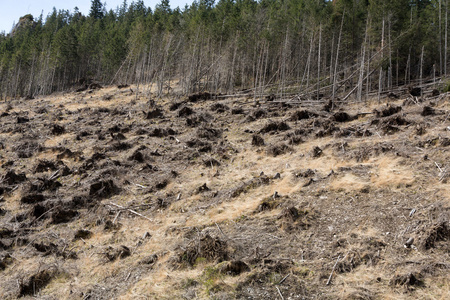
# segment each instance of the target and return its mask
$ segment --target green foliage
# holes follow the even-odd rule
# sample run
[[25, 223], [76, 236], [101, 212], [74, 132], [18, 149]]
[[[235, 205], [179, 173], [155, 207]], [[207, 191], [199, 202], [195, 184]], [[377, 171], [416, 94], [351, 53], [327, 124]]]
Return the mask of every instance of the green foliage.
[[201, 276], [201, 282], [205, 288], [205, 289], [208, 295], [212, 292], [216, 292], [221, 289], [220, 288], [220, 281], [223, 276], [219, 271], [218, 268], [217, 268], [210, 266], [205, 268]]
[[91, 3], [91, 7], [90, 11], [89, 16], [90, 17], [94, 19], [101, 19], [104, 17], [103, 6], [102, 2], [99, 0], [92, 0]]
[[[76, 8], [72, 11], [54, 9], [46, 18], [24, 15], [11, 33], [0, 33], [0, 97], [13, 97], [29, 94], [44, 94], [66, 89], [82, 78], [91, 77], [103, 82], [140, 82], [144, 80], [156, 82], [161, 92], [172, 80], [178, 80], [186, 93], [202, 90], [226, 91], [253, 88], [259, 84], [270, 84], [282, 82], [305, 82], [306, 75], [327, 83], [332, 82], [329, 75], [336, 55], [338, 38], [341, 38], [338, 71], [357, 66], [363, 48], [372, 55], [380, 51], [382, 42], [386, 47], [383, 58], [375, 58], [371, 65], [375, 68], [379, 66], [384, 70], [391, 68], [395, 78], [418, 79], [421, 53], [424, 48], [423, 75], [430, 76], [434, 65], [438, 76], [443, 74], [445, 26], [445, 8], [439, 17], [439, 1], [379, 0], [375, 1], [277, 0], [198, 0], [183, 8], [172, 9], [169, 0], [161, 0], [153, 11], [140, 0], [129, 3], [125, 0], [117, 9], [107, 11], [101, 0], [92, 0], [89, 15], [85, 16]], [[321, 69], [317, 69], [319, 42], [321, 51]], [[374, 72], [372, 83], [377, 83], [378, 72]], [[277, 92], [277, 85], [270, 85]], [[340, 33], [342, 19], [344, 27]]]

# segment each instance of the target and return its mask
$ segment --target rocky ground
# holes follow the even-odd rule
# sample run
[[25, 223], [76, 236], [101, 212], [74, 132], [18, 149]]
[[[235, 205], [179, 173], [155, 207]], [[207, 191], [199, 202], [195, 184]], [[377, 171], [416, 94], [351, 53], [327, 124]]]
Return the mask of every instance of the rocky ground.
[[152, 99], [135, 93], [128, 87], [110, 87], [96, 88], [31, 100], [15, 100], [0, 104], [0, 298], [5, 299], [24, 298], [53, 299], [230, 299], [450, 299], [450, 177], [450, 94], [419, 97], [406, 96], [397, 99], [347, 104], [326, 102], [282, 103], [269, 99], [255, 103], [253, 99], [216, 97], [207, 93], [181, 98]]

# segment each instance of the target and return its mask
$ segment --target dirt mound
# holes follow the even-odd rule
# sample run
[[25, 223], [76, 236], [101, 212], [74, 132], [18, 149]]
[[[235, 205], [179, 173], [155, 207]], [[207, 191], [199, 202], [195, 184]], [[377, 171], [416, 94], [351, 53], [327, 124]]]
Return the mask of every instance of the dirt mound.
[[202, 138], [204, 138], [208, 140], [214, 140], [221, 137], [222, 133], [222, 130], [213, 128], [206, 127], [202, 127], [198, 129], [197, 130], [197, 137]]
[[181, 107], [178, 112], [178, 117], [186, 117], [191, 115], [195, 113], [193, 109], [188, 106], [185, 105]]
[[374, 110], [375, 115], [380, 118], [383, 117], [387, 117], [395, 114], [401, 111], [402, 110], [401, 106], [389, 105], [387, 107], [383, 108], [380, 110]]
[[143, 112], [145, 116], [145, 119], [147, 119], [164, 118], [164, 114], [162, 110], [158, 108], [155, 109], [147, 112]]
[[186, 119], [186, 125], [190, 127], [196, 127], [202, 124], [202, 123], [206, 123], [208, 119], [203, 115], [197, 115]]
[[189, 96], [188, 99], [189, 102], [197, 102], [203, 100], [211, 100], [215, 98], [216, 98], [217, 95], [212, 93], [206, 92], [202, 92], [200, 93], [194, 94]]
[[23, 196], [20, 201], [21, 203], [28, 204], [32, 204], [40, 202], [43, 202], [45, 199], [44, 195], [40, 194], [29, 194], [24, 196]]
[[125, 258], [131, 255], [131, 250], [126, 246], [122, 245], [118, 247], [108, 247], [104, 253], [105, 256], [109, 262], [112, 262], [119, 258]]
[[229, 110], [229, 107], [223, 104], [219, 103], [216, 103], [212, 105], [211, 104], [210, 109], [211, 111], [219, 113], [223, 113]]
[[220, 273], [228, 275], [235, 276], [242, 274], [240, 273], [248, 272], [250, 271], [250, 267], [244, 262], [239, 260], [235, 260], [228, 262], [220, 267]]
[[317, 114], [314, 113], [306, 110], [301, 110], [293, 113], [289, 119], [291, 121], [298, 121], [311, 118], [313, 117], [317, 117]]
[[286, 153], [291, 152], [293, 149], [287, 145], [283, 143], [278, 143], [280, 144], [270, 145], [266, 148], [266, 153], [274, 157], [285, 154]]
[[271, 122], [267, 124], [266, 124], [263, 128], [259, 130], [259, 133], [267, 133], [272, 132], [285, 131], [290, 129], [289, 125], [285, 122]]
[[48, 285], [52, 280], [57, 277], [60, 272], [54, 268], [47, 268], [36, 273], [32, 275], [25, 279], [21, 279], [18, 283], [19, 287], [19, 294], [18, 292], [19, 297], [29, 296], [33, 296], [37, 294], [42, 289]]
[[444, 241], [442, 242], [447, 242], [447, 250], [450, 250], [450, 245], [448, 245], [448, 241], [450, 241], [450, 227], [449, 222], [446, 220], [435, 224], [430, 227], [426, 229], [421, 240], [420, 245], [422, 249], [428, 250], [434, 248], [438, 246], [439, 242]]
[[9, 185], [13, 185], [16, 184], [21, 183], [27, 180], [25, 173], [22, 173], [16, 174], [14, 170], [9, 170], [4, 176], [2, 181], [0, 181]]
[[426, 116], [431, 116], [436, 114], [436, 113], [435, 109], [429, 106], [424, 106], [422, 111], [421, 115], [425, 117]]
[[51, 131], [53, 135], [60, 135], [65, 133], [65, 129], [64, 126], [58, 125], [59, 124], [54, 124]]
[[53, 224], [57, 224], [66, 223], [70, 222], [79, 215], [78, 211], [70, 209], [59, 209], [51, 213], [51, 223]]
[[409, 92], [411, 96], [420, 97], [422, 93], [422, 88], [418, 87], [410, 87], [409, 90]]
[[96, 198], [101, 199], [109, 198], [110, 197], [119, 193], [120, 193], [120, 189], [114, 184], [113, 180], [109, 179], [110, 180], [103, 180], [95, 183], [90, 186], [89, 195]]
[[235, 115], [241, 114], [245, 114], [245, 112], [243, 108], [239, 107], [235, 108], [234, 107], [231, 111], [232, 114]]
[[265, 145], [264, 139], [259, 135], [254, 135], [252, 136], [252, 140], [251, 144], [254, 146], [261, 146]]
[[264, 117], [268, 114], [266, 110], [262, 109], [255, 109], [257, 110], [252, 111], [250, 115], [249, 114], [246, 120], [249, 122], [252, 122], [259, 119]]
[[43, 159], [44, 160], [39, 160], [34, 169], [33, 173], [40, 173], [50, 171], [55, 171], [57, 170], [59, 166], [64, 167], [65, 166], [63, 162], [59, 161], [60, 162], [56, 163], [53, 161], [51, 161]]
[[332, 117], [334, 121], [343, 123], [344, 122], [349, 122], [355, 119], [355, 117], [354, 116], [350, 116], [348, 113], [344, 112], [335, 112]]
[[389, 284], [392, 286], [396, 286], [399, 285], [408, 287], [415, 286], [423, 286], [424, 284], [421, 274], [414, 272], [415, 273], [409, 272], [411, 273], [401, 274], [396, 275], [390, 280]]
[[137, 150], [127, 159], [130, 161], [135, 161], [141, 163], [143, 163], [145, 161], [145, 157], [143, 153], [141, 151]]
[[177, 133], [177, 132], [171, 128], [152, 128], [148, 134], [148, 135], [152, 137], [165, 137], [178, 134]]
[[210, 143], [197, 139], [193, 139], [187, 142], [186, 141], [187, 146], [191, 148], [195, 148], [200, 152], [208, 152], [212, 151], [212, 147]]

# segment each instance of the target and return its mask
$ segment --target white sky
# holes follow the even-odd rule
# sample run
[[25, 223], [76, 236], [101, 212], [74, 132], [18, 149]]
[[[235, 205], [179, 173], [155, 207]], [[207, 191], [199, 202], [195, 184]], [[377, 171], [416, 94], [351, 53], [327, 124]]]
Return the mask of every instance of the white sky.
[[[31, 14], [37, 19], [40, 15], [42, 11], [43, 13], [44, 20], [49, 13], [51, 13], [54, 6], [57, 10], [64, 9], [73, 12], [74, 8], [77, 6], [81, 12], [85, 15], [89, 13], [91, 2], [91, 0], [42, 0], [0, 0], [0, 32], [4, 31], [4, 32], [9, 33], [12, 28], [14, 22], [18, 22], [19, 18], [27, 14]], [[106, 10], [112, 9], [115, 10], [115, 8], [123, 3], [123, 0], [102, 0], [102, 4], [106, 2]], [[193, 0], [170, 0], [171, 7], [174, 8], [179, 7], [183, 9], [186, 3], [192, 4]], [[146, 7], [150, 6], [153, 10], [156, 4], [160, 3], [160, 0], [143, 0]], [[133, 0], [127, 0], [128, 6]]]

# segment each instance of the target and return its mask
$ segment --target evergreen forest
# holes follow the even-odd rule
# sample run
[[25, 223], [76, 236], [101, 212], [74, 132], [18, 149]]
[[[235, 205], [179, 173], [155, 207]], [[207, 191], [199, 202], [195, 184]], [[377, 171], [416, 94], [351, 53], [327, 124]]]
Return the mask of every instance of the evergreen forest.
[[448, 1], [436, 0], [225, 0], [200, 0], [181, 8], [172, 9], [168, 0], [163, 0], [153, 9], [146, 7], [143, 1], [124, 2], [120, 7], [109, 9], [100, 0], [92, 0], [90, 14], [84, 15], [76, 8], [72, 11], [55, 9], [47, 16], [23, 15], [10, 33], [0, 33], [0, 98], [34, 97], [71, 89], [82, 80], [94, 80], [103, 84], [136, 84], [146, 91], [152, 89], [159, 96], [172, 92], [175, 84], [182, 94], [208, 91], [213, 93], [232, 94], [243, 90], [254, 92], [255, 98], [272, 93], [280, 97], [298, 96], [313, 99], [327, 96], [347, 98], [350, 94], [360, 100], [372, 94], [386, 93], [401, 86], [416, 85], [446, 77], [448, 62]]

